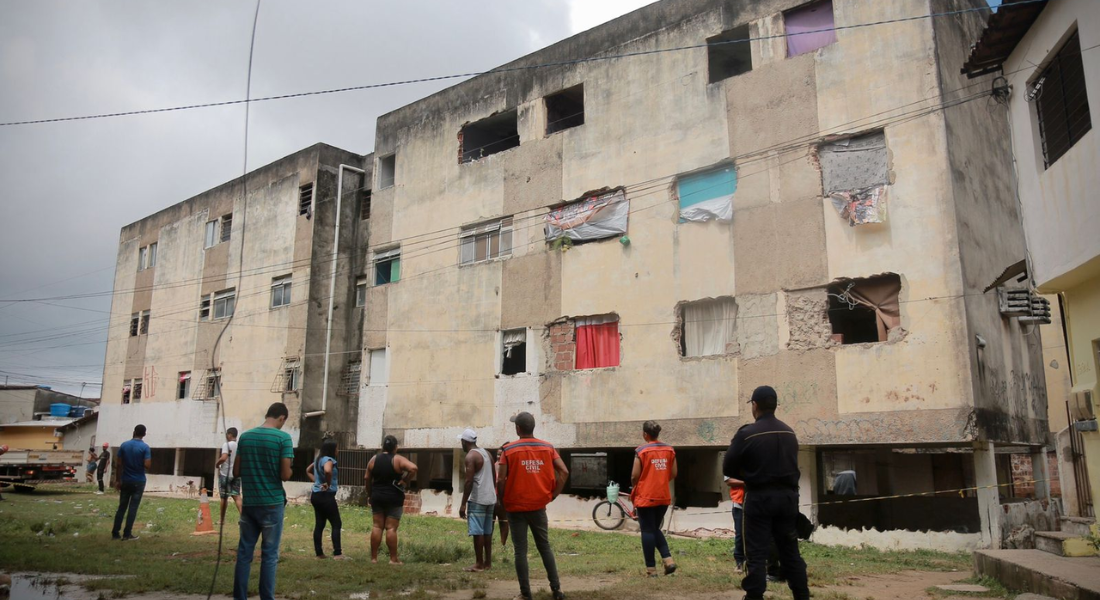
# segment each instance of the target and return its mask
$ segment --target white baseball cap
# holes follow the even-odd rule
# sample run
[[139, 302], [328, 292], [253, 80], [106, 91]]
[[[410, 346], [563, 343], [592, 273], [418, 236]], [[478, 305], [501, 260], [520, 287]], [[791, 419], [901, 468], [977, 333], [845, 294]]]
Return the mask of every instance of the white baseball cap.
[[466, 442], [476, 443], [477, 439], [477, 434], [472, 428], [467, 428], [458, 436], [458, 440]]

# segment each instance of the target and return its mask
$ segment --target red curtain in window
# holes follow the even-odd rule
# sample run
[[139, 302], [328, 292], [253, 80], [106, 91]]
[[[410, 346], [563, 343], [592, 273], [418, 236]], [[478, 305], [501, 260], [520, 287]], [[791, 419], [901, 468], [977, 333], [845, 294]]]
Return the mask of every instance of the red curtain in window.
[[618, 366], [620, 362], [620, 341], [617, 321], [600, 324], [576, 326], [576, 369], [587, 369]]

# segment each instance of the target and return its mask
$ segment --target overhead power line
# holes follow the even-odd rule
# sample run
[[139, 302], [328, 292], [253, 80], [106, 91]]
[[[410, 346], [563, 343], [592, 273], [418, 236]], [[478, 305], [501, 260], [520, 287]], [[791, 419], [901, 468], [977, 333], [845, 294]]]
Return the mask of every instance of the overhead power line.
[[[534, 70], [608, 61], [633, 57], [692, 50], [716, 46], [778, 39], [829, 32], [851, 30], [942, 17], [954, 16], [967, 13], [992, 11], [992, 7], [984, 6], [859, 24], [838, 26], [797, 33], [787, 33], [665, 48], [583, 58], [573, 60], [495, 68], [487, 71], [478, 71], [393, 81], [389, 82], [259, 97], [158, 108], [6, 122], [0, 123], [0, 127], [43, 124], [73, 121], [91, 120], [229, 106], [383, 88], [456, 79], [469, 78], [483, 75]], [[1049, 0], [1021, 0], [1011, 4], [999, 6], [999, 10], [1010, 10], [1031, 4], [1045, 3]]]

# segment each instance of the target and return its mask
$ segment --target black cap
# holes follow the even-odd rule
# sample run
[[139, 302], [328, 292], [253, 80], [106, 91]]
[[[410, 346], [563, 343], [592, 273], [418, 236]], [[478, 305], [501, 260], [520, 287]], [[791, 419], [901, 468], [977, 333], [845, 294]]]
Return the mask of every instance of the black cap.
[[777, 404], [777, 392], [770, 386], [764, 385], [756, 388], [753, 392], [749, 403], [755, 403], [762, 408], [767, 409], [774, 409]]

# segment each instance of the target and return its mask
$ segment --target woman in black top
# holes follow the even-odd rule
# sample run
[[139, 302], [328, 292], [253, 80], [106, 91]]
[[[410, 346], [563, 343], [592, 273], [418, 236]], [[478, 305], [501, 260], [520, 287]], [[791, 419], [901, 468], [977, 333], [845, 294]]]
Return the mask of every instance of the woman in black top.
[[398, 558], [397, 545], [397, 531], [402, 513], [405, 498], [404, 481], [417, 478], [417, 466], [407, 459], [396, 454], [398, 446], [396, 437], [389, 435], [383, 441], [382, 452], [374, 456], [368, 464], [365, 480], [365, 485], [373, 515], [373, 526], [371, 534], [371, 561], [376, 562], [384, 531], [391, 564], [401, 564]]

